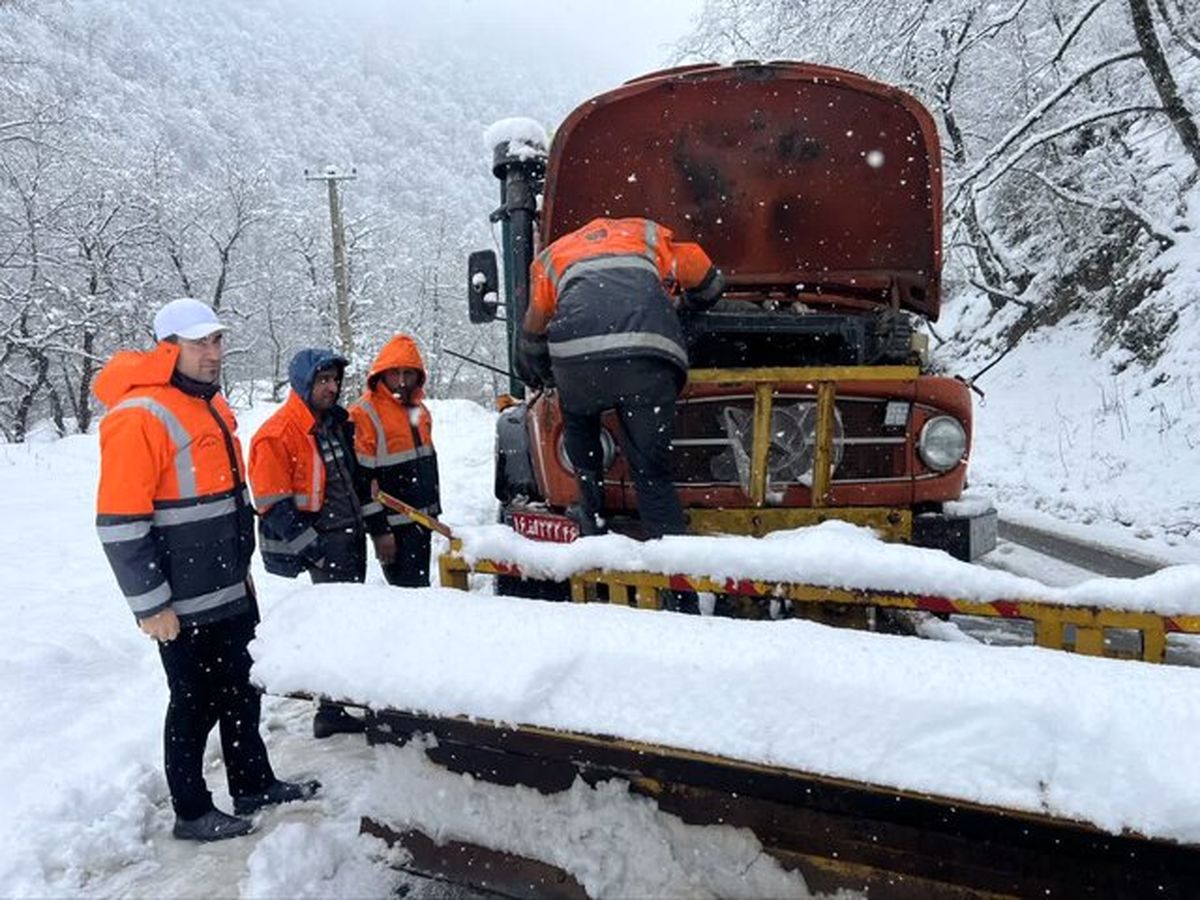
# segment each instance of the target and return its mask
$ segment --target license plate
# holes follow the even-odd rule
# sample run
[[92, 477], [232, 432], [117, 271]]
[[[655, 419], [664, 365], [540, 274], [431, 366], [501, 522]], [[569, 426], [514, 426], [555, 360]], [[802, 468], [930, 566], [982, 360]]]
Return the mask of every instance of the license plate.
[[579, 536], [578, 524], [566, 517], [545, 513], [515, 512], [511, 514], [511, 525], [515, 532], [533, 540], [561, 543], [569, 543], [575, 541]]

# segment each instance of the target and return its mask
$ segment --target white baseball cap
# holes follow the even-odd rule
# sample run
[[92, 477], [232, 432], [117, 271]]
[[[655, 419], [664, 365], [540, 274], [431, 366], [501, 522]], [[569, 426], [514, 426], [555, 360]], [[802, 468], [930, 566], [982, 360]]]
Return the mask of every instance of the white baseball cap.
[[219, 321], [214, 311], [207, 304], [192, 298], [185, 297], [173, 300], [164, 305], [154, 316], [154, 329], [156, 340], [162, 340], [174, 336], [191, 340], [199, 340], [219, 331], [228, 330], [226, 326]]

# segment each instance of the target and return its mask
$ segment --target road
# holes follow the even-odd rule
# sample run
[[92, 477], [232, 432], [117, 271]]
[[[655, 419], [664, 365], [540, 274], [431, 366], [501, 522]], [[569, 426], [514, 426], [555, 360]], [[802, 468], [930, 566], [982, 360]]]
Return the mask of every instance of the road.
[[[999, 539], [997, 548], [979, 560], [984, 565], [1035, 579], [1049, 586], [1066, 587], [1097, 577], [1130, 578], [1144, 577], [1168, 566], [1166, 562], [1045, 531], [1024, 525], [1001, 520], [998, 531]], [[1001, 645], [1020, 645], [1033, 643], [1033, 624], [953, 615], [950, 620], [964, 633], [985, 643]], [[1200, 637], [1189, 635], [1170, 635], [1168, 639], [1166, 663], [1200, 666]], [[1110, 631], [1105, 643], [1117, 649], [1130, 650], [1136, 647], [1136, 634]]]

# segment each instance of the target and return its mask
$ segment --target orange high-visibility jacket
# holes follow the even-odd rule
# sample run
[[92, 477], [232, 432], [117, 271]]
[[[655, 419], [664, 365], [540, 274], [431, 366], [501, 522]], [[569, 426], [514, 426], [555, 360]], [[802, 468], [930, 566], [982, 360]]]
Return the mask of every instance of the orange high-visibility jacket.
[[674, 241], [670, 229], [645, 218], [597, 219], [549, 244], [531, 264], [531, 298], [522, 327], [528, 338], [547, 334], [549, 355], [556, 364], [640, 355], [661, 356], [687, 372], [687, 356], [681, 329], [668, 295], [677, 289], [690, 290], [716, 283], [717, 272], [707, 254], [695, 243]]
[[97, 529], [112, 569], [134, 615], [142, 620], [171, 606], [185, 625], [203, 624], [253, 609], [253, 598], [247, 593], [246, 578], [254, 548], [253, 515], [233, 413], [219, 392], [209, 399], [189, 393], [170, 383], [179, 351], [174, 344], [162, 342], [152, 352], [120, 352], [102, 369], [93, 390], [109, 410], [100, 423], [101, 466], [97, 505]]
[[324, 502], [325, 467], [314, 431], [317, 422], [307, 403], [292, 389], [282, 407], [262, 424], [251, 440], [249, 474], [256, 510], [264, 515], [279, 501], [291, 498], [297, 510], [313, 513], [319, 512]]
[[[414, 369], [420, 373], [420, 385], [425, 384], [425, 368], [415, 342], [407, 335], [397, 334], [381, 350], [369, 369], [366, 391], [349, 410], [355, 429], [355, 450], [358, 464], [381, 490], [433, 516], [441, 512], [439, 479], [436, 453], [433, 442], [431, 414], [423, 402], [424, 390], [419, 385], [413, 392], [407, 405], [390, 392], [381, 376], [389, 369]], [[368, 530], [372, 535], [384, 533], [391, 527], [411, 524], [411, 519], [373, 502], [363, 506]]]
[[[316, 565], [322, 554], [318, 534], [314, 525], [325, 499], [326, 467], [315, 433], [317, 422], [309, 406], [293, 388], [281, 408], [264, 422], [253, 436], [250, 446], [249, 476], [255, 504], [260, 516], [260, 544], [264, 562], [272, 573], [294, 577], [304, 570], [306, 564]], [[270, 511], [283, 501], [290, 501], [296, 512], [272, 516]]]

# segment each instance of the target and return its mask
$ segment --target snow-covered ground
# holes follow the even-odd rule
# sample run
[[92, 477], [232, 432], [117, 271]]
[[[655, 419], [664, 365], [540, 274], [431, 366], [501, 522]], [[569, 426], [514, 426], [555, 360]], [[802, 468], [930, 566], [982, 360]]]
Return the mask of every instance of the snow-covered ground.
[[[266, 617], [258, 646], [261, 676], [275, 685], [350, 692], [377, 703], [580, 727], [580, 695], [611, 730], [881, 781], [1076, 815], [1103, 824], [1200, 841], [1195, 787], [1171, 774], [1189, 771], [1184, 753], [1200, 736], [1194, 702], [1200, 672], [1073, 657], [1029, 648], [998, 649], [831, 631], [808, 623], [747, 623], [657, 615], [613, 608], [523, 603], [479, 594], [390, 590], [374, 568], [367, 587], [311, 587], [270, 576], [256, 571]], [[0, 765], [0, 896], [386, 896], [400, 884], [377, 841], [357, 835], [358, 817], [369, 812], [467, 838], [503, 833], [515, 849], [546, 848], [589, 887], [607, 895], [804, 896], [803, 884], [771, 861], [745, 831], [684, 826], [615, 784], [548, 797], [492, 787], [433, 768], [417, 748], [368, 748], [359, 736], [312, 741], [309, 703], [268, 697], [263, 723], [276, 768], [283, 777], [316, 776], [326, 785], [318, 801], [265, 812], [254, 836], [208, 847], [175, 842], [160, 759], [161, 719], [167, 696], [156, 652], [131, 622], [93, 533], [96, 437], [78, 436], [51, 443], [0, 446], [0, 494], [6, 498], [0, 577], [10, 622], [0, 656], [0, 690], [5, 698]], [[490, 539], [492, 413], [464, 401], [434, 403], [447, 520], [482, 540]], [[889, 559], [868, 534], [818, 528], [813, 552], [840, 548], [860, 570], [866, 554], [897, 572], [915, 567], [965, 590], [954, 566], [935, 554]], [[768, 678], [775, 730], [710, 710], [758, 706], [725, 696], [726, 684], [752, 691], [757, 678]], [[618, 676], [665, 688], [639, 707], [679, 712], [635, 717], [591, 678], [612, 686]], [[1020, 579], [993, 572], [974, 588], [1036, 589]], [[589, 544], [628, 562], [639, 549], [614, 538]], [[962, 767], [932, 772], [919, 761], [957, 753]], [[226, 802], [215, 740], [209, 775], [220, 802]], [[271, 410], [262, 405], [241, 416], [244, 439]], [[670, 678], [637, 677], [635, 665], [672, 666]], [[787, 683], [812, 687], [780, 697], [778, 667], [788, 667]], [[1120, 584], [1093, 581], [1092, 590], [1120, 597]], [[738, 671], [738, 678], [714, 679], [710, 665]], [[698, 714], [714, 727], [696, 730]], [[1193, 578], [1186, 567], [1169, 578]]]
[[[1180, 270], [1156, 299], [1171, 306], [1180, 316], [1175, 335], [1158, 364], [1148, 369], [1129, 361], [1129, 353], [1113, 348], [1093, 354], [1106, 337], [1097, 333], [1094, 319], [1076, 315], [1053, 328], [1028, 334], [1018, 347], [978, 380], [986, 398], [975, 402], [975, 427], [970, 476], [972, 490], [992, 496], [1003, 517], [1015, 522], [1124, 549], [1169, 563], [1200, 562], [1200, 481], [1195, 470], [1200, 441], [1200, 357], [1193, 336], [1200, 325], [1200, 241], [1192, 241], [1192, 256], [1170, 259]], [[983, 304], [973, 307], [951, 306], [938, 326], [939, 332], [971, 335], [983, 327]], [[969, 378], [990, 359], [984, 350], [978, 356], [953, 364], [953, 373]]]
[[[0, 695], [4, 696], [0, 756], [0, 897], [387, 897], [404, 883], [411, 897], [445, 895], [443, 888], [399, 875], [388, 867], [382, 843], [357, 834], [360, 816], [386, 801], [416, 817], [437, 810], [446, 833], [544, 830], [587, 882], [610, 895], [741, 896], [805, 896], [801, 881], [781, 870], [746, 832], [686, 826], [615, 785], [598, 793], [580, 787], [548, 799], [534, 792], [509, 793], [435, 768], [418, 749], [369, 748], [359, 735], [312, 740], [310, 702], [267, 697], [263, 724], [274, 765], [282, 777], [316, 776], [325, 786], [319, 799], [261, 813], [255, 835], [204, 847], [175, 841], [169, 834], [173, 819], [161, 766], [161, 726], [167, 693], [156, 651], [133, 623], [103, 557], [93, 526], [98, 447], [94, 436], [75, 436], [56, 442], [0, 445], [0, 491], [7, 512], [0, 524], [0, 583], [10, 622], [0, 652]], [[447, 521], [480, 524], [492, 522], [492, 413], [465, 401], [433, 402]], [[267, 617], [297, 589], [297, 583], [269, 576], [257, 566], [255, 575]], [[229, 808], [214, 732], [207, 775], [219, 805]], [[387, 645], [397, 654], [411, 649], [402, 615], [387, 628]], [[436, 666], [470, 667], [447, 634]], [[261, 405], [239, 417], [244, 441], [273, 409]], [[382, 575], [373, 567], [368, 582], [382, 587]], [[398, 599], [404, 592], [378, 587], [385, 597]]]

